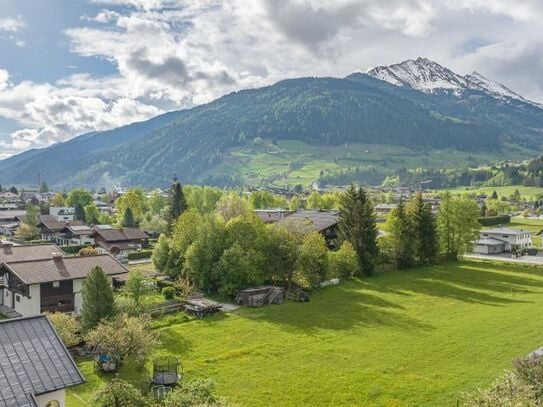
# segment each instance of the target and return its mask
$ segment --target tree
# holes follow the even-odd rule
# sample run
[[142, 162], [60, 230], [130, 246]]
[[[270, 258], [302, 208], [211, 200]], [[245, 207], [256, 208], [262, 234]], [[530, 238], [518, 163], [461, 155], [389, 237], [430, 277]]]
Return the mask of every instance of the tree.
[[37, 227], [32, 225], [25, 222], [24, 222], [20, 224], [15, 233], [16, 237], [20, 239], [27, 240], [31, 240], [37, 237], [39, 232], [38, 228]]
[[103, 319], [114, 315], [114, 299], [112, 286], [110, 280], [100, 267], [96, 266], [91, 270], [83, 281], [81, 293], [82, 297], [81, 319], [82, 325], [85, 330], [91, 329]]
[[290, 200], [289, 205], [289, 210], [291, 211], [295, 211], [301, 208], [301, 201], [299, 197], [297, 196], [295, 196]]
[[167, 232], [168, 226], [167, 222], [159, 215], [152, 215], [151, 212], [147, 212], [143, 217], [139, 225], [139, 227], [141, 230], [153, 232], [160, 234]]
[[328, 250], [325, 243], [324, 237], [319, 232], [311, 232], [305, 236], [298, 258], [294, 277], [296, 282], [301, 285], [307, 287], [312, 287], [317, 285], [324, 280], [328, 272], [328, 258], [327, 254]]
[[138, 389], [128, 382], [117, 378], [114, 379], [106, 383], [93, 393], [91, 397], [91, 405], [98, 407], [151, 407], [152, 404], [146, 399]]
[[95, 348], [100, 352], [105, 354], [112, 358], [118, 357], [123, 361], [128, 359], [137, 364], [143, 364], [147, 358], [158, 344], [158, 337], [156, 332], [149, 327], [150, 317], [146, 316], [130, 316], [123, 314], [119, 314], [112, 318], [105, 319], [98, 323], [85, 337], [86, 342], [91, 348]]
[[46, 315], [64, 344], [68, 347], [71, 347], [77, 345], [82, 342], [81, 331], [81, 325], [78, 320], [74, 315], [60, 312], [54, 313], [47, 313]]
[[496, 200], [498, 199], [498, 195], [495, 189], [492, 193], [491, 198], [492, 199]]
[[337, 251], [328, 251], [328, 258], [329, 270], [327, 278], [331, 279], [334, 278], [349, 278], [359, 274], [359, 265], [357, 256], [352, 244], [348, 241], [344, 241]]
[[76, 203], [75, 205], [74, 212], [74, 218], [77, 220], [85, 221], [85, 212], [84, 208], [80, 203]]
[[44, 181], [42, 181], [39, 188], [39, 192], [41, 193], [45, 193], [49, 192], [49, 188], [46, 182]]
[[163, 402], [163, 407], [173, 407], [214, 406], [222, 406], [223, 404], [215, 395], [215, 384], [209, 380], [194, 379], [192, 380], [184, 380], [176, 386], [174, 390]]
[[148, 206], [150, 211], [152, 215], [160, 215], [168, 203], [167, 197], [157, 191], [153, 191], [150, 196], [148, 200]]
[[141, 305], [141, 301], [143, 297], [155, 291], [151, 284], [152, 282], [147, 278], [139, 271], [135, 270], [129, 272], [128, 278], [122, 290], [123, 294], [129, 297], [133, 300], [135, 307], [139, 309]]
[[161, 234], [157, 242], [154, 247], [152, 256], [152, 260], [153, 264], [157, 270], [162, 273], [166, 271], [166, 267], [169, 261], [170, 257], [170, 247], [168, 238], [163, 234]]
[[132, 211], [130, 207], [126, 207], [126, 208], [123, 215], [122, 226], [125, 227], [134, 227], [134, 219]]
[[320, 209], [322, 204], [321, 195], [321, 194], [316, 191], [315, 191], [311, 193], [307, 199], [307, 208], [318, 209]]
[[78, 255], [81, 256], [95, 256], [99, 255], [99, 252], [94, 248], [90, 246], [88, 247], [84, 247], [79, 250]]
[[249, 205], [246, 199], [244, 199], [235, 193], [231, 192], [222, 196], [217, 203], [216, 209], [216, 213], [222, 217], [226, 222], [234, 218], [240, 216], [244, 217], [252, 215]]
[[267, 279], [272, 281], [281, 283], [286, 288], [290, 289], [290, 285], [295, 271], [299, 248], [303, 239], [303, 235], [295, 233], [284, 227], [273, 225], [267, 227], [266, 239], [264, 245], [263, 252], [265, 256], [265, 271]]
[[147, 205], [145, 193], [142, 188], [133, 188], [128, 191], [115, 201], [115, 205], [119, 217], [118, 222], [119, 225], [124, 225], [124, 215], [129, 208], [133, 219], [132, 224], [138, 224], [141, 220], [141, 219], [147, 208]]
[[60, 193], [55, 193], [51, 201], [51, 206], [56, 207], [62, 207], [66, 204], [64, 196]]
[[14, 186], [12, 186], [9, 190], [9, 192], [14, 193], [12, 194], [18, 195], [18, 191], [16, 187]]
[[237, 241], [229, 248], [224, 251], [218, 261], [214, 266], [214, 272], [218, 277], [218, 290], [219, 294], [232, 297], [240, 289], [261, 284], [263, 283], [263, 273], [262, 269], [264, 263], [262, 254], [253, 250], [244, 250]]
[[439, 251], [439, 242], [437, 232], [436, 220], [430, 204], [424, 203], [422, 195], [419, 193], [409, 202], [406, 208], [407, 214], [410, 219], [413, 232], [414, 242], [414, 255], [419, 264], [433, 264], [437, 259]]
[[415, 266], [415, 259], [416, 237], [412, 221], [405, 208], [404, 202], [400, 202], [390, 213], [387, 220], [392, 246], [392, 252], [395, 264], [399, 268], [407, 268]]
[[479, 238], [480, 225], [477, 219], [479, 214], [479, 209], [476, 203], [467, 197], [459, 197], [453, 198], [449, 191], [443, 195], [437, 219], [437, 225], [441, 250], [448, 258], [455, 259], [459, 255], [472, 250], [473, 246], [473, 242]]
[[374, 272], [376, 258], [378, 254], [377, 238], [378, 234], [376, 223], [376, 219], [372, 204], [364, 190], [351, 185], [348, 189], [342, 196], [340, 200], [339, 213], [339, 237], [341, 242], [349, 240], [357, 254], [360, 265], [361, 272], [366, 275], [370, 275]]
[[99, 224], [100, 212], [96, 205], [92, 204], [89, 205], [88, 205], [84, 208], [85, 216], [85, 222], [88, 224]]
[[187, 205], [181, 184], [179, 182], [175, 175], [169, 193], [168, 207], [167, 220], [171, 231], [178, 217], [187, 209]]
[[83, 189], [77, 188], [70, 191], [66, 199], [66, 205], [71, 207], [75, 207], [78, 203], [83, 208], [88, 205], [90, 205], [93, 201], [92, 195], [87, 191]]

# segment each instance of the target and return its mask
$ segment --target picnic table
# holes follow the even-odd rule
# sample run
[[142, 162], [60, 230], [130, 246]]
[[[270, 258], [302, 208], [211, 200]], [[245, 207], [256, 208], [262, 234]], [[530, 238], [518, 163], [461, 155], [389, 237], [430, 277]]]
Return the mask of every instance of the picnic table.
[[203, 298], [192, 298], [184, 301], [185, 306], [185, 310], [188, 314], [193, 315], [200, 319], [204, 318], [205, 316], [214, 314], [221, 311], [221, 304], [215, 301], [210, 300]]

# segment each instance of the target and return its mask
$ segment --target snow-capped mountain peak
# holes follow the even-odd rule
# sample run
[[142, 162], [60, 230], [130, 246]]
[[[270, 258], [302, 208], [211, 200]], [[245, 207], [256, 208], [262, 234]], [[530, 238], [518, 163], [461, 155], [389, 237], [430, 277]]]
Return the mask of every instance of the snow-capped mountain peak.
[[374, 78], [382, 80], [398, 86], [410, 87], [426, 93], [433, 93], [438, 90], [459, 90], [468, 86], [466, 79], [447, 68], [437, 63], [426, 58], [419, 57], [415, 60], [407, 60], [400, 63], [387, 66], [379, 66], [369, 70], [367, 73]]
[[443, 66], [427, 58], [420, 57], [414, 60], [407, 60], [400, 63], [387, 66], [378, 66], [367, 71], [367, 74], [377, 79], [385, 81], [397, 86], [407, 87], [415, 89], [425, 93], [452, 92], [458, 96], [462, 95], [466, 91], [475, 91], [482, 92], [490, 96], [507, 102], [514, 101], [518, 101], [538, 107], [543, 109], [543, 105], [530, 101], [503, 85], [487, 78], [475, 71], [470, 74], [462, 76]]

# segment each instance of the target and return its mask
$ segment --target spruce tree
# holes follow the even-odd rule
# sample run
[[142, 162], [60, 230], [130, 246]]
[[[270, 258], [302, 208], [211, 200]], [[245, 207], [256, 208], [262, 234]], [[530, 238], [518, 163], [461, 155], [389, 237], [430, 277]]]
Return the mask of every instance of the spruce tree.
[[366, 275], [372, 275], [374, 270], [378, 252], [377, 239], [378, 234], [373, 206], [366, 193], [363, 189], [351, 185], [341, 198], [340, 202], [339, 219], [339, 238], [341, 242], [349, 240], [356, 252], [362, 273]]
[[79, 220], [84, 221], [85, 219], [85, 212], [83, 207], [80, 203], [76, 203], [74, 209], [74, 216], [76, 220]]
[[415, 245], [415, 256], [419, 264], [433, 264], [437, 259], [439, 249], [439, 245], [437, 231], [436, 220], [430, 204], [424, 202], [421, 194], [419, 193], [410, 201], [407, 207], [408, 216], [410, 217], [413, 230]]
[[114, 298], [112, 286], [109, 279], [100, 267], [94, 267], [83, 281], [81, 292], [82, 297], [81, 320], [82, 325], [85, 330], [91, 330], [101, 319], [114, 315]]
[[393, 251], [394, 260], [398, 268], [407, 268], [412, 267], [416, 264], [415, 257], [416, 238], [412, 220], [407, 211], [403, 202], [400, 202], [397, 207], [393, 209], [389, 215], [390, 234], [392, 239]]
[[134, 225], [135, 225], [132, 211], [128, 206], [123, 213], [123, 217], [122, 226], [125, 227], [134, 227]]
[[173, 181], [170, 191], [169, 196], [169, 209], [167, 218], [168, 222], [168, 231], [170, 234], [173, 229], [173, 226], [180, 215], [187, 209], [187, 205], [186, 201], [181, 184], [179, 182], [175, 175]]

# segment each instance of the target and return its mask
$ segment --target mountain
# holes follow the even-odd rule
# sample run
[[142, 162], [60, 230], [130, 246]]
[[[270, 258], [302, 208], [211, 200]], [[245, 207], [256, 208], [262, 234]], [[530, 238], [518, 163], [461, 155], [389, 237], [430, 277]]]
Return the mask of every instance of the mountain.
[[366, 74], [356, 73], [343, 78], [300, 78], [281, 81], [271, 86], [234, 92], [210, 103], [105, 132], [90, 133], [40, 150], [34, 150], [0, 161], [0, 184], [35, 185], [38, 174], [53, 186], [97, 186], [113, 184], [155, 186], [167, 185], [174, 171], [184, 183], [200, 183], [218, 185], [261, 185], [308, 184], [318, 179], [334, 179], [333, 174], [342, 174], [338, 179], [350, 179], [365, 183], [377, 183], [394, 170], [405, 168], [454, 166], [534, 156], [542, 149], [543, 109], [506, 88], [479, 75], [461, 76], [430, 60], [421, 58], [386, 67], [376, 67]]

